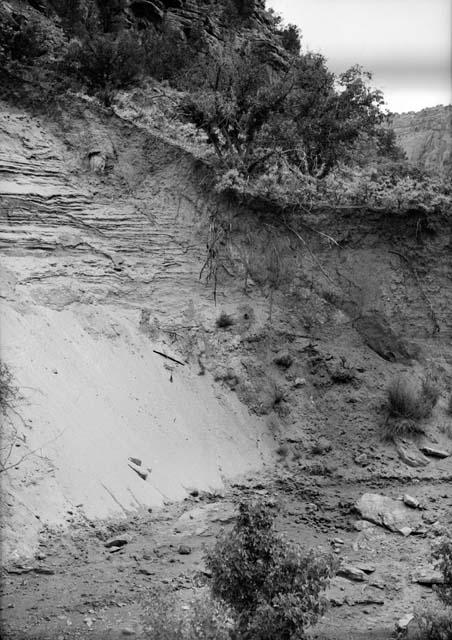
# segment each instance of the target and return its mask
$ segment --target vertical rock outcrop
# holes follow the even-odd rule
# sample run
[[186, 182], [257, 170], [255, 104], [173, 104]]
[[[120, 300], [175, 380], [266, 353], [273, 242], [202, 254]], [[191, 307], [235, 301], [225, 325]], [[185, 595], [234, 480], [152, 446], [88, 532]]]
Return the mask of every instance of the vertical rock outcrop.
[[395, 115], [393, 125], [398, 142], [406, 153], [409, 161], [413, 164], [430, 171], [439, 172], [452, 177], [452, 105], [424, 109], [418, 112], [410, 112]]

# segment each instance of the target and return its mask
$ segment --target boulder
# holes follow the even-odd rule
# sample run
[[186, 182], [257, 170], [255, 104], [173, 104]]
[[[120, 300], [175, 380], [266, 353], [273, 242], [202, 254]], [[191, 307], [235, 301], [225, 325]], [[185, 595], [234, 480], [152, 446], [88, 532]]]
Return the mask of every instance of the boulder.
[[104, 544], [104, 546], [109, 549], [114, 547], [118, 548], [124, 546], [130, 542], [131, 540], [131, 536], [127, 534], [121, 534], [108, 539]]
[[178, 548], [178, 553], [181, 555], [187, 555], [191, 554], [191, 549], [189, 546], [180, 544]]
[[394, 500], [388, 497], [378, 494], [367, 493], [362, 495], [356, 505], [357, 510], [363, 519], [367, 520], [395, 532], [407, 535], [409, 529], [409, 533], [414, 532], [421, 525], [422, 521], [420, 514], [416, 511], [406, 506], [402, 501]]
[[421, 446], [421, 451], [427, 456], [435, 457], [443, 459], [448, 457], [451, 455], [448, 451], [436, 448], [429, 446]]
[[399, 631], [403, 631], [407, 630], [409, 625], [414, 618], [414, 614], [412, 613], [408, 613], [398, 620], [396, 624], [396, 629]]
[[420, 452], [418, 448], [414, 443], [402, 438], [394, 438], [394, 444], [401, 460], [407, 464], [407, 465], [415, 468], [427, 466], [430, 462], [428, 458]]
[[346, 563], [343, 563], [340, 567], [338, 571], [338, 575], [354, 581], [361, 581], [359, 582], [366, 581], [367, 577], [364, 571], [356, 567]]
[[403, 497], [403, 501], [405, 505], [414, 509], [419, 508], [419, 501], [415, 498], [414, 497], [409, 495], [410, 494], [405, 494]]

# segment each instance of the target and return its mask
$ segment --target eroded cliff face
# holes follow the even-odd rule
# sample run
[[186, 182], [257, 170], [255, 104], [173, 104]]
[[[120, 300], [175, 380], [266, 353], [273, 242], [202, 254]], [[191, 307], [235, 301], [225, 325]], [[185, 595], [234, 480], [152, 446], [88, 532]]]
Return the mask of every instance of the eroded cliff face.
[[[374, 216], [364, 212], [330, 212], [303, 219], [298, 236], [281, 227], [264, 212], [242, 210], [209, 191], [207, 164], [168, 138], [168, 128], [143, 107], [133, 108], [131, 95], [112, 117], [90, 101], [77, 98], [52, 118], [37, 117], [2, 104], [0, 127], [0, 167], [2, 275], [2, 357], [11, 366], [22, 396], [4, 435], [14, 444], [1, 480], [6, 504], [4, 554], [31, 554], [43, 524], [58, 525], [71, 521], [68, 510], [92, 519], [122, 514], [186, 496], [192, 488], [217, 490], [226, 479], [274, 463], [274, 450], [283, 446], [309, 467], [309, 452], [319, 435], [333, 442], [329, 464], [345, 477], [357, 475], [353, 460], [365, 449], [371, 462], [362, 474], [387, 474], [388, 460], [381, 450], [380, 415], [374, 406], [383, 399], [386, 383], [412, 360], [412, 375], [440, 366], [443, 378], [451, 381], [452, 275], [450, 217], [445, 219], [441, 233], [431, 234], [418, 219]], [[281, 278], [270, 302], [268, 246], [277, 241], [281, 249]], [[215, 324], [221, 310], [231, 314], [233, 325], [223, 330]], [[129, 458], [139, 459], [144, 478], [131, 467]], [[415, 472], [441, 476], [443, 469], [429, 468]], [[438, 430], [445, 419], [440, 409], [432, 429]], [[318, 232], [325, 229], [337, 240], [337, 246]]]
[[413, 164], [434, 172], [440, 172], [452, 178], [452, 105], [424, 109], [419, 112], [411, 112], [394, 115], [393, 126], [399, 143], [406, 153], [409, 161]]
[[[224, 479], [260, 467], [270, 460], [275, 446], [263, 423], [231, 394], [225, 396], [199, 368], [198, 357], [204, 349], [200, 325], [214, 326], [216, 312], [210, 289], [200, 283], [199, 275], [204, 259], [207, 202], [197, 207], [201, 193], [193, 176], [194, 162], [186, 154], [117, 119], [114, 127], [87, 111], [72, 115], [69, 129], [63, 120], [57, 126], [3, 106], [0, 127], [0, 184], [2, 219], [2, 357], [11, 368], [21, 396], [2, 433], [2, 465], [11, 468], [2, 474], [2, 488], [8, 513], [3, 521], [3, 557], [32, 553], [41, 524], [60, 525], [76, 504], [90, 518], [111, 516], [185, 497], [190, 489], [221, 489]], [[144, 477], [131, 467], [129, 458], [138, 459]], [[175, 346], [179, 333], [185, 334], [184, 351]], [[106, 157], [107, 168], [98, 175], [91, 170], [103, 165]], [[159, 354], [171, 355], [177, 362]]]

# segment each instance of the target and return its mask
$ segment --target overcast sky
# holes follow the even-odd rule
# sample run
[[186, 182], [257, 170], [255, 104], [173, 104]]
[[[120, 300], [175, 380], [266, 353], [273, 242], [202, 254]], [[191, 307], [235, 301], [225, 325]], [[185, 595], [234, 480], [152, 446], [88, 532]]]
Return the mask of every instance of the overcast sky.
[[357, 63], [374, 73], [373, 84], [383, 90], [389, 109], [398, 112], [416, 110], [440, 104], [450, 104], [452, 96], [451, 81], [451, 35], [452, 29], [451, 0], [267, 0], [267, 4], [283, 16], [286, 22], [297, 24], [301, 29], [303, 37], [302, 42], [304, 49], [320, 52], [327, 57], [330, 69], [338, 73]]

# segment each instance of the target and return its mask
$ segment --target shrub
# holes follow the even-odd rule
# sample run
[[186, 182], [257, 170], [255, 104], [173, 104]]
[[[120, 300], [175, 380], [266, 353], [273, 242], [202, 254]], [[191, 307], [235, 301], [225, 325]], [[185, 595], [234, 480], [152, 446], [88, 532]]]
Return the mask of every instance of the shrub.
[[17, 387], [14, 386], [12, 373], [6, 363], [0, 361], [0, 413], [5, 414], [11, 407], [13, 402], [17, 397], [18, 391]]
[[204, 33], [196, 23], [191, 28], [189, 39], [184, 39], [180, 32], [169, 25], [164, 24], [161, 31], [149, 30], [143, 39], [144, 57], [144, 65], [146, 73], [158, 80], [168, 80], [184, 89], [190, 89], [193, 83], [191, 69], [198, 53], [206, 48]]
[[7, 68], [13, 63], [18, 63], [28, 65], [33, 65], [36, 60], [48, 52], [49, 48], [46, 39], [45, 31], [38, 21], [28, 21], [20, 17], [14, 18], [10, 15], [2, 10], [0, 10], [0, 64]]
[[261, 503], [254, 504], [242, 503], [239, 510], [239, 515], [233, 530], [219, 539], [215, 547], [206, 555], [206, 563], [212, 574], [212, 594], [230, 606], [234, 614], [237, 638], [252, 640], [287, 640], [305, 638], [307, 627], [313, 624], [325, 609], [326, 601], [321, 595], [335, 571], [332, 558], [318, 556], [312, 551], [305, 555], [298, 545], [292, 544], [276, 534], [274, 528], [274, 515], [269, 507]]
[[452, 637], [452, 539], [446, 538], [441, 541], [433, 552], [433, 558], [437, 561], [436, 563], [443, 576], [443, 584], [437, 585], [436, 592], [445, 608], [436, 607], [435, 609], [420, 613], [416, 617], [416, 623], [417, 627], [416, 631], [415, 640], [450, 640]]
[[117, 35], [106, 33], [99, 34], [80, 40], [73, 40], [70, 44], [62, 64], [63, 69], [76, 77], [93, 92], [103, 94], [106, 104], [111, 101], [111, 94], [115, 90], [127, 87], [137, 82], [142, 72], [143, 64], [143, 50], [139, 40], [131, 31], [124, 31]]
[[157, 594], [153, 599], [150, 607], [145, 616], [145, 629], [146, 637], [153, 640], [228, 640], [230, 636], [229, 632], [231, 621], [227, 610], [209, 597], [197, 600], [191, 603], [190, 610], [186, 613], [179, 611], [174, 598], [168, 594]]
[[446, 611], [435, 608], [436, 609], [425, 611], [416, 615], [415, 621], [416, 623], [416, 629], [411, 637], [415, 640], [451, 640], [452, 636], [452, 610]]
[[452, 538], [446, 538], [439, 543], [432, 556], [437, 560], [437, 565], [443, 576], [443, 584], [437, 586], [437, 593], [441, 600], [445, 605], [452, 606]]
[[428, 377], [423, 379], [420, 386], [413, 381], [405, 377], [399, 377], [392, 381], [387, 390], [387, 403], [388, 419], [386, 422], [386, 427], [390, 436], [403, 435], [414, 432], [422, 432], [421, 422], [430, 416], [439, 397], [439, 390], [433, 379]]
[[230, 315], [223, 311], [224, 312], [221, 312], [216, 321], [216, 326], [219, 328], [227, 328], [233, 325], [234, 323], [234, 319]]

